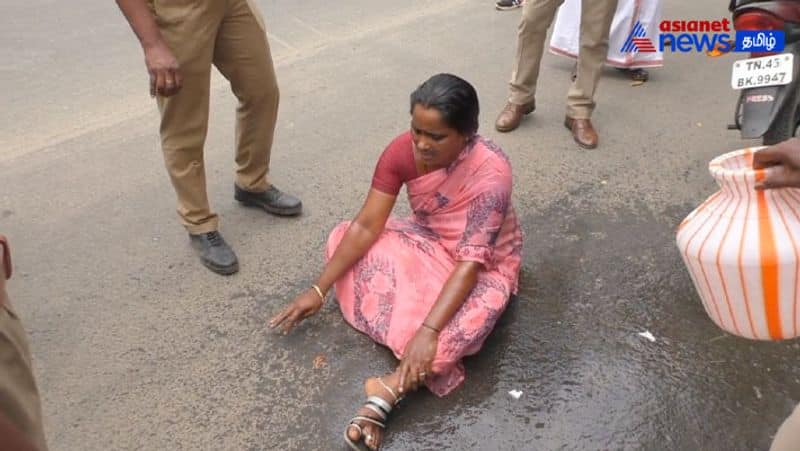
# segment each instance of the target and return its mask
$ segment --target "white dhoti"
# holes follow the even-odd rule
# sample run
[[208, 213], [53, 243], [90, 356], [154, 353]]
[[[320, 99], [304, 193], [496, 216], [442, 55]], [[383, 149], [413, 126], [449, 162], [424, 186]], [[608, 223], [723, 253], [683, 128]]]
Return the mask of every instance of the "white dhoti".
[[[607, 64], [614, 67], [630, 69], [652, 67], [659, 67], [663, 65], [663, 54], [658, 49], [659, 24], [661, 19], [661, 0], [619, 0], [616, 12], [610, 30]], [[579, 49], [581, 6], [581, 0], [565, 0], [559, 11], [551, 38], [549, 50], [552, 53], [577, 59]], [[656, 52], [648, 53], [638, 51], [623, 53], [622, 49], [638, 21], [646, 31], [645, 36], [650, 39], [656, 48]]]

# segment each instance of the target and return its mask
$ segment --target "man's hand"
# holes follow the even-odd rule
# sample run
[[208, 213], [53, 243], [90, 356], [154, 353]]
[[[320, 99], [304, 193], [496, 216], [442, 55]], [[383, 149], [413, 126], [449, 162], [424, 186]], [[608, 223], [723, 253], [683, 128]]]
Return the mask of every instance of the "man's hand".
[[753, 169], [766, 169], [766, 175], [764, 179], [756, 184], [755, 188], [760, 190], [787, 187], [800, 187], [800, 138], [793, 138], [780, 143], [755, 152], [753, 158]]
[[277, 315], [269, 321], [269, 327], [274, 329], [282, 325], [284, 334], [288, 334], [291, 330], [303, 320], [317, 313], [324, 303], [314, 289], [309, 289], [302, 293], [289, 304]]
[[150, 94], [152, 98], [158, 95], [167, 97], [176, 94], [180, 89], [183, 81], [178, 62], [161, 33], [153, 13], [144, 0], [117, 0], [118, 5], [138, 37], [144, 51], [146, 67], [150, 77]]
[[152, 46], [144, 48], [145, 58], [145, 62], [150, 78], [150, 94], [152, 98], [158, 95], [168, 97], [178, 93], [181, 88], [183, 80], [177, 59], [167, 45], [162, 41]]
[[432, 364], [435, 357], [438, 345], [438, 333], [424, 326], [419, 328], [414, 337], [410, 340], [405, 349], [403, 357], [398, 368], [398, 372], [400, 376], [400, 384], [399, 389], [401, 393], [405, 393], [411, 390], [415, 390], [423, 383], [427, 376], [432, 375]]

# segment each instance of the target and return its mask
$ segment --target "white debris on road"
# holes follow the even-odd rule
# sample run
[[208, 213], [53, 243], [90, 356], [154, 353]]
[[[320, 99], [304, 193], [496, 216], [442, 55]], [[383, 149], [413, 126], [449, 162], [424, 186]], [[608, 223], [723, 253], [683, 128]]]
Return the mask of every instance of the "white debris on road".
[[646, 332], [642, 332], [638, 333], [638, 335], [652, 342], [655, 342], [656, 340], [652, 333], [649, 331], [644, 331]]

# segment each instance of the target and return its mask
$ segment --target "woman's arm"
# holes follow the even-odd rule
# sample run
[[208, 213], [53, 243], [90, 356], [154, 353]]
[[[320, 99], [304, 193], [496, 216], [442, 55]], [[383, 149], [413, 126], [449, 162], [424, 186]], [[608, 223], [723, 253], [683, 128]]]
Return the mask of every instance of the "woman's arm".
[[435, 330], [437, 333], [443, 329], [461, 306], [477, 283], [478, 273], [484, 267], [481, 263], [470, 261], [464, 261], [457, 264], [444, 286], [437, 300], [423, 323], [423, 327]]
[[381, 234], [396, 201], [396, 195], [387, 194], [373, 188], [371, 189], [361, 210], [352, 222], [330, 260], [325, 266], [316, 284], [322, 293], [317, 293], [316, 289], [310, 287], [293, 300], [283, 311], [271, 319], [269, 325], [272, 329], [282, 325], [284, 333], [288, 332], [304, 319], [314, 314], [321, 308], [323, 301], [320, 294], [324, 297], [334, 282], [344, 275], [360, 258], [364, 256]]
[[364, 205], [351, 224], [330, 260], [325, 266], [321, 275], [317, 280], [316, 285], [325, 293], [329, 292], [330, 287], [360, 259], [365, 255], [381, 234], [390, 215], [396, 201], [396, 196], [384, 193], [373, 188], [369, 192]]
[[479, 272], [483, 267], [482, 263], [471, 261], [462, 261], [457, 264], [442, 289], [437, 300], [415, 335], [406, 347], [405, 353], [398, 369], [400, 376], [400, 391], [404, 392], [410, 388], [416, 389], [424, 380], [427, 375], [432, 373], [432, 365], [437, 349], [439, 333], [459, 309], [465, 301], [477, 282]]
[[436, 302], [423, 323], [423, 327], [439, 331], [449, 322], [476, 284], [479, 271], [487, 266], [491, 266], [493, 252], [505, 219], [510, 201], [511, 185], [510, 177], [504, 177], [502, 172], [493, 171], [483, 176], [486, 181], [485, 190], [472, 200], [468, 209], [464, 234], [455, 252], [457, 264], [442, 289]]

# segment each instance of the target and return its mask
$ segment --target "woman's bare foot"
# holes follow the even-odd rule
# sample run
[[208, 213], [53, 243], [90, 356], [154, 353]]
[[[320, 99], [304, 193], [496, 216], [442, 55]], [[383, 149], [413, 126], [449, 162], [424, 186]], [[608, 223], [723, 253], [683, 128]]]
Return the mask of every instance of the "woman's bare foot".
[[[399, 383], [399, 377], [395, 372], [380, 379], [376, 377], [366, 380], [364, 385], [365, 391], [367, 397], [374, 396], [379, 397], [391, 406], [396, 405]], [[347, 429], [347, 435], [350, 440], [356, 443], [362, 440], [369, 449], [374, 450], [378, 450], [383, 441], [384, 430], [377, 425], [363, 420], [355, 420]], [[386, 422], [376, 412], [364, 405], [356, 415], [374, 419], [382, 423]]]

